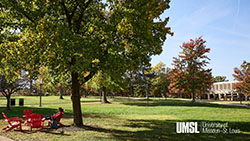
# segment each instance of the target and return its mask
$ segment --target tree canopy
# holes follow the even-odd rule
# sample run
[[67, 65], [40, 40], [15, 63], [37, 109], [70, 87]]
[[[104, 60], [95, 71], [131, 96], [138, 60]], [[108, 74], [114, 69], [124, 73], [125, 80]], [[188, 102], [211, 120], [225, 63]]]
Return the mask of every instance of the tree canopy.
[[4, 96], [6, 97], [7, 101], [6, 106], [6, 110], [10, 110], [11, 109], [10, 106], [10, 101], [11, 95], [19, 90], [24, 88], [27, 84], [28, 80], [26, 75], [24, 75], [21, 77], [12, 81], [8, 81], [5, 76], [1, 75], [0, 76], [0, 93]]
[[194, 103], [195, 99], [195, 94], [196, 94], [202, 91], [205, 91], [211, 87], [212, 81], [211, 69], [206, 68], [209, 63], [208, 61], [211, 60], [207, 57], [206, 53], [209, 53], [210, 49], [205, 46], [206, 41], [201, 38], [203, 37], [199, 37], [194, 40], [190, 39], [190, 41], [186, 43], [184, 43], [181, 47], [182, 50], [179, 55], [178, 58], [174, 57], [173, 63], [174, 67], [172, 70], [172, 86], [173, 88], [188, 94], [191, 94], [192, 100]]
[[156, 66], [152, 67], [151, 70], [154, 74], [154, 78], [151, 79], [152, 86], [151, 87], [151, 95], [156, 96], [162, 96], [167, 97], [167, 95], [165, 94], [169, 93], [169, 89], [168, 88], [170, 84], [170, 70], [172, 69], [164, 67], [166, 66], [163, 62], [159, 62]]
[[240, 67], [241, 68], [234, 68], [234, 72], [233, 77], [234, 75], [235, 80], [239, 81], [238, 83], [234, 84], [234, 88], [235, 88], [237, 92], [242, 93], [245, 97], [247, 101], [247, 97], [250, 96], [250, 63], [245, 61], [243, 61], [243, 62]]
[[[29, 71], [32, 77], [37, 75], [40, 66], [46, 66], [51, 70], [53, 75], [57, 75], [61, 73], [71, 73], [72, 100], [74, 117], [74, 125], [79, 126], [83, 126], [79, 91], [81, 83], [84, 83], [90, 79], [99, 71], [103, 70], [114, 77], [123, 73], [127, 70], [132, 70], [137, 69], [139, 64], [149, 64], [150, 56], [160, 54], [162, 50], [162, 46], [166, 39], [166, 35], [172, 35], [170, 28], [166, 26], [168, 22], [169, 18], [161, 18], [160, 16], [165, 10], [169, 8], [169, 0], [153, 0], [149, 1], [135, 0], [107, 0], [105, 3], [100, 0], [48, 0], [44, 1], [12, 0], [2, 0], [0, 4], [0, 18], [3, 22], [1, 24], [1, 34], [5, 35], [0, 46], [0, 51], [6, 53], [1, 55], [1, 63], [6, 64], [4, 69], [12, 67], [24, 70]], [[10, 58], [14, 61], [9, 62]]]
[[226, 77], [227, 76], [215, 76], [217, 77], [213, 77], [213, 82], [223, 82], [228, 81]]

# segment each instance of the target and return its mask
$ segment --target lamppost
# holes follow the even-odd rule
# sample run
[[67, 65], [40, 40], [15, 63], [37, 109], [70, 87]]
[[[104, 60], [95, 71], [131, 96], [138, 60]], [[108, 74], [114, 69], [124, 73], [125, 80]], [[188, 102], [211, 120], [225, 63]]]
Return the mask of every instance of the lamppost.
[[40, 86], [40, 103], [39, 107], [42, 107], [42, 89], [43, 83], [41, 83]]

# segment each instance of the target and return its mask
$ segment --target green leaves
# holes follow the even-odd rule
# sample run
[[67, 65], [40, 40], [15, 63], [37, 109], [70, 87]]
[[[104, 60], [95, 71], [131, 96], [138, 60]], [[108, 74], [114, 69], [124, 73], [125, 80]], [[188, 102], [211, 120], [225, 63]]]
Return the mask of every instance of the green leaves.
[[[166, 27], [169, 18], [160, 19], [160, 15], [169, 7], [169, 1], [156, 0], [150, 1], [140, 1], [142, 0], [131, 1], [111, 0], [104, 3], [100, 1], [86, 1], [70, 0], [56, 1], [52, 0], [40, 1], [18, 1], [10, 0], [12, 1], [2, 0], [0, 7], [1, 9], [0, 16], [4, 19], [1, 25], [1, 32], [5, 35], [0, 38], [6, 41], [1, 46], [4, 53], [0, 56], [7, 65], [18, 64], [13, 66], [18, 69], [22, 69], [30, 72], [35, 77], [38, 73], [40, 66], [47, 66], [49, 70], [52, 70], [54, 75], [67, 72], [76, 72], [80, 74], [87, 73], [96, 73], [99, 71], [103, 71], [113, 78], [117, 78], [128, 70], [137, 70], [141, 64], [149, 65], [150, 60], [150, 56], [160, 54], [167, 35], [173, 35], [169, 27]], [[83, 75], [84, 79], [78, 78], [84, 82], [88, 80]], [[9, 50], [5, 51], [8, 46]]]
[[165, 64], [163, 62], [159, 62], [156, 66], [151, 68], [151, 70], [154, 74], [156, 76], [152, 79], [151, 80], [152, 85], [151, 88], [151, 94], [154, 96], [162, 96], [166, 97], [166, 94], [169, 93], [169, 89], [168, 88], [170, 84], [170, 70], [169, 68], [165, 68]]
[[118, 78], [115, 78], [115, 79], [110, 76], [106, 73], [102, 71], [99, 71], [93, 78], [86, 83], [86, 87], [89, 88], [93, 89], [94, 91], [99, 92], [103, 87], [107, 88], [108, 91], [113, 91], [114, 93], [114, 91], [118, 92], [118, 91], [123, 89], [122, 86], [122, 81], [123, 81], [122, 77]]
[[226, 80], [226, 76], [215, 76], [217, 77], [213, 77], [213, 82], [224, 82], [229, 80]]

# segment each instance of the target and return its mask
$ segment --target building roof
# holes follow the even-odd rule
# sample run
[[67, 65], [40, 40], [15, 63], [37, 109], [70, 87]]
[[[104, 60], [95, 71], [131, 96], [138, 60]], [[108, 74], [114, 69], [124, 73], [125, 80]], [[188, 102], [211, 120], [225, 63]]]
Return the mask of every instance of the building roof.
[[227, 81], [223, 82], [216, 82], [212, 84], [227, 84], [234, 83], [238, 83], [240, 81]]

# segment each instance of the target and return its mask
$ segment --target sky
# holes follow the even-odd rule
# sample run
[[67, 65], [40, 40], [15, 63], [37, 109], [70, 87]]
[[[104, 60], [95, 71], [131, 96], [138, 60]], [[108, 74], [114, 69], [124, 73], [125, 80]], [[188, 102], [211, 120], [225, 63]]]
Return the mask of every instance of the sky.
[[210, 53], [206, 55], [211, 59], [208, 68], [212, 68], [212, 75], [215, 76], [219, 75], [226, 76], [229, 81], [233, 80], [233, 69], [240, 66], [244, 60], [250, 62], [250, 0], [171, 0], [170, 5], [170, 9], [168, 9], [160, 16], [163, 18], [169, 17], [170, 18], [169, 22], [167, 26], [172, 28], [170, 29], [174, 32], [174, 36], [167, 36], [167, 40], [165, 41], [161, 55], [153, 56], [151, 62], [154, 67], [160, 60], [167, 65], [165, 66], [172, 68], [172, 63], [173, 57], [179, 56], [178, 55], [181, 50], [180, 46], [183, 42], [187, 42], [191, 39], [194, 39], [201, 36], [207, 41], [206, 46], [211, 49]]

